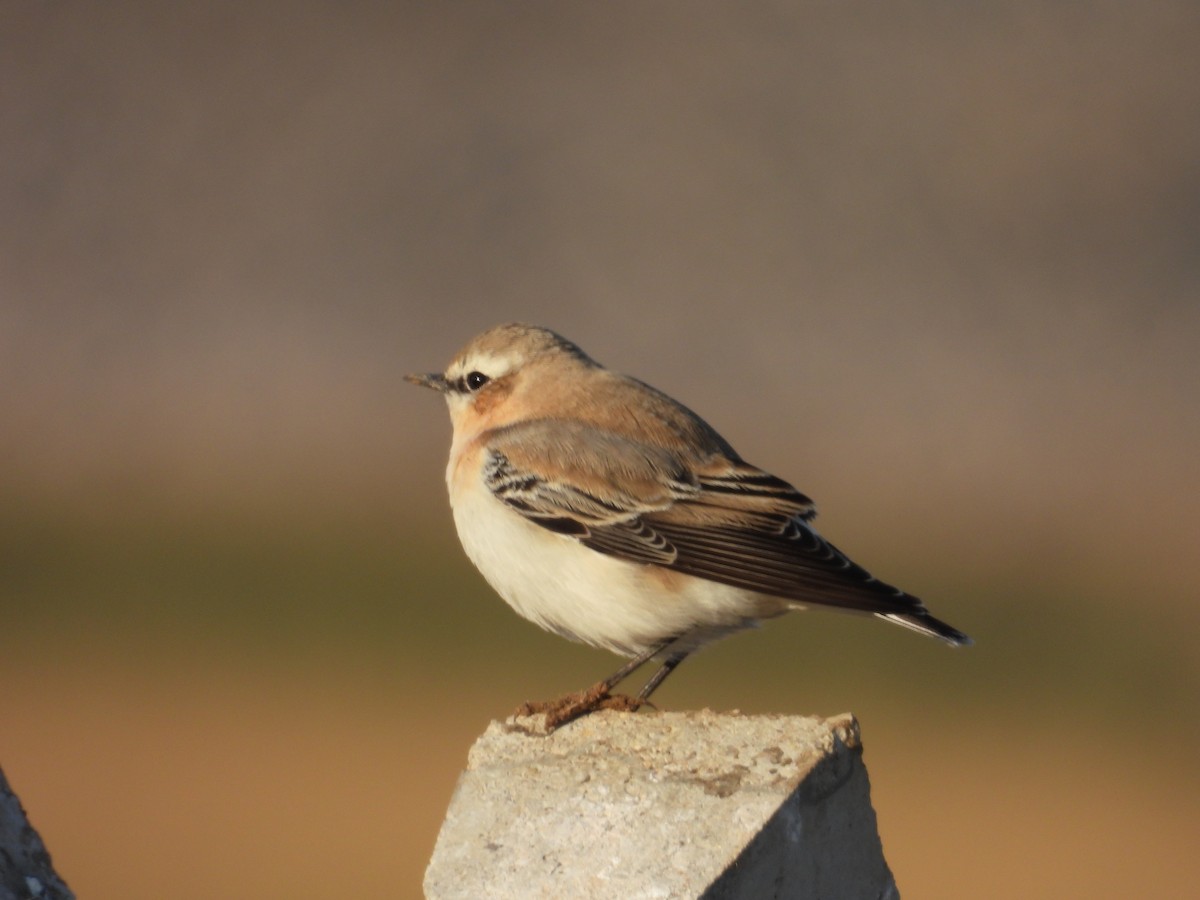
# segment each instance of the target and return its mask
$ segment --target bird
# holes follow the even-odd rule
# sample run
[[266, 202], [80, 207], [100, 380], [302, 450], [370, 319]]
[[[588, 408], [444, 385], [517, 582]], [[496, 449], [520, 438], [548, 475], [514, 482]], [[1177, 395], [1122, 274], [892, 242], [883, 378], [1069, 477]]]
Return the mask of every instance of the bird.
[[[715, 429], [687, 407], [644, 382], [606, 368], [558, 333], [540, 326], [514, 323], [498, 325], [469, 340], [442, 373], [405, 375], [406, 380], [441, 393], [447, 402], [453, 430], [446, 479], [455, 526], [464, 552], [494, 590], [522, 617], [557, 635], [630, 658], [616, 672], [588, 688], [552, 700], [522, 704], [517, 715], [543, 714], [548, 731], [598, 709], [637, 710], [690, 653], [717, 639], [794, 610], [817, 607], [868, 614], [959, 647], [973, 643], [967, 635], [930, 614], [920, 599], [873, 577], [813, 529], [816, 505], [790, 483], [745, 461]], [[659, 667], [635, 696], [612, 693], [620, 682], [653, 659]]]

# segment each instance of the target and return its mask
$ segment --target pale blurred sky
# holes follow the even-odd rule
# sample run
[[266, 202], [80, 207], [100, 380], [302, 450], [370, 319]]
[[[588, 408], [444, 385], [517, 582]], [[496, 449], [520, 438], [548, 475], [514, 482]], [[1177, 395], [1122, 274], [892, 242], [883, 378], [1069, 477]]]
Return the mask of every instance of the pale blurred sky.
[[412, 512], [444, 507], [439, 484], [449, 429], [439, 403], [401, 382], [402, 372], [440, 367], [471, 334], [503, 320], [534, 321], [561, 330], [602, 361], [660, 386], [709, 418], [743, 454], [815, 495], [835, 536], [852, 528], [881, 543], [903, 521], [898, 553], [936, 551], [966, 566], [1017, 559], [1087, 569], [1158, 597], [1195, 598], [1200, 438], [1200, 10], [1191, 2], [965, 5], [929, 1], [883, 7], [770, 3], [503, 4], [4, 2], [0, 14], [0, 491], [23, 502], [145, 504], [383, 505]]

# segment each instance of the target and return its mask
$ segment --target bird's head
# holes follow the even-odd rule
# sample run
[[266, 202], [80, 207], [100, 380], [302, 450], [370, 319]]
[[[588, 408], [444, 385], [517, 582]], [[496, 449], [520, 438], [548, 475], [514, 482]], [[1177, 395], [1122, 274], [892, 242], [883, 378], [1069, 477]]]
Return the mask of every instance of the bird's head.
[[440, 392], [445, 396], [456, 433], [463, 429], [476, 431], [529, 417], [573, 375], [581, 369], [596, 369], [598, 365], [573, 343], [549, 329], [523, 324], [505, 324], [493, 328], [473, 338], [453, 359], [444, 373], [412, 374], [405, 376], [408, 381]]

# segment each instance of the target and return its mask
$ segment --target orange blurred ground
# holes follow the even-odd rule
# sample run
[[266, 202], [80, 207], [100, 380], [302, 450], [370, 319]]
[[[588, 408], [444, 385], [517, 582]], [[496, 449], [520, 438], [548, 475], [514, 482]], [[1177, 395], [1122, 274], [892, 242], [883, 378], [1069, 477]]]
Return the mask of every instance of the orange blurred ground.
[[[81, 898], [335, 897], [415, 897], [450, 792], [471, 741], [503, 703], [495, 688], [458, 694], [417, 689], [392, 697], [365, 681], [335, 681], [325, 672], [296, 677], [194, 670], [190, 675], [147, 678], [135, 671], [102, 671], [49, 659], [1, 667], [7, 722], [0, 744], [3, 767], [52, 852], [56, 866]], [[873, 722], [863, 722], [867, 760], [887, 858], [906, 897], [947, 898], [1189, 896], [1200, 874], [1193, 844], [1200, 821], [1190, 760], [1160, 739], [1159, 722], [1132, 720], [1123, 735], [1018, 721], [882, 724], [873, 743]]]

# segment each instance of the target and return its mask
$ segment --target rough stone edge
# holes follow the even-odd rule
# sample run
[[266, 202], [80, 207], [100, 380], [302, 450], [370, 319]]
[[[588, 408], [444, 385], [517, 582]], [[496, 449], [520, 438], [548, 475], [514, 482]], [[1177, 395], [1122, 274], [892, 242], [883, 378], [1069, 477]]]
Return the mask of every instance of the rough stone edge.
[[[869, 812], [869, 822], [865, 821], [859, 839], [873, 842], [880, 869], [873, 874], [884, 883], [873, 900], [900, 900], [899, 890], [883, 850], [877, 817], [871, 797], [869, 773], [864, 763], [860, 727], [855, 716], [845, 714], [828, 720], [836, 745], [802, 776], [794, 791], [738, 856], [701, 894], [699, 900], [726, 900], [731, 897], [780, 897], [774, 878], [783, 871], [770, 857], [788, 852], [772, 846], [780, 844], [779, 832], [792, 830], [794, 820], [803, 818], [803, 811], [796, 808], [798, 802], [810, 811], [837, 793], [853, 789], [849, 782], [860, 779], [861, 802]], [[840, 882], [836, 890], [814, 870], [813, 896], [834, 896], [837, 891], [843, 891], [849, 886]], [[867, 896], [860, 892], [865, 884], [858, 884], [854, 896]]]
[[25, 811], [0, 768], [0, 900], [75, 900], [75, 895], [55, 871], [49, 853], [38, 834], [29, 822]]

